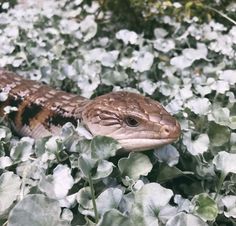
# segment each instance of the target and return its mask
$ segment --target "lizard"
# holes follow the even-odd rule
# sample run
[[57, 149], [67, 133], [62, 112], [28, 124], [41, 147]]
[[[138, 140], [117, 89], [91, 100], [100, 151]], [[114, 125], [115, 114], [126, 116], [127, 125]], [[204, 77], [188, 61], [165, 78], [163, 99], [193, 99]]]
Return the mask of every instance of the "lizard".
[[17, 111], [10, 112], [7, 117], [12, 123], [15, 130], [19, 135], [32, 137], [36, 139], [52, 135], [58, 135], [62, 127], [66, 122], [70, 122], [76, 126], [78, 121], [81, 121], [88, 131], [94, 136], [98, 135], [111, 137], [119, 142], [123, 148], [128, 151], [143, 151], [159, 147], [173, 142], [179, 138], [181, 131], [179, 122], [169, 113], [165, 109], [159, 102], [143, 95], [135, 93], [123, 91], [112, 92], [90, 99], [85, 98], [78, 95], [62, 91], [41, 83], [31, 80], [26, 79], [19, 75], [4, 69], [0, 69], [0, 92], [5, 92], [8, 96], [5, 101], [0, 102], [0, 117], [5, 115], [4, 107], [11, 106], [17, 107]]

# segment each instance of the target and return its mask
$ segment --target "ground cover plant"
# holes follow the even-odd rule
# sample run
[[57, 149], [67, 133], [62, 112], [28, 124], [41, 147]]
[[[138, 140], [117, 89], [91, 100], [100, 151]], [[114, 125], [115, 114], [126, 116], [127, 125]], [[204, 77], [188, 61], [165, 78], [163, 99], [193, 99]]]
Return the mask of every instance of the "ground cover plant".
[[[18, 137], [3, 116], [0, 122], [0, 225], [16, 226], [23, 225], [29, 226], [34, 225], [54, 226], [58, 225], [89, 226], [95, 225], [104, 226], [152, 226], [192, 225], [196, 226], [215, 225], [236, 225], [236, 91], [236, 71], [235, 66], [236, 24], [235, 19], [236, 3], [229, 1], [209, 1], [208, 5], [202, 1], [149, 1], [127, 0], [117, 1], [49, 0], [45, 1], [18, 5], [16, 1], [2, 1], [0, 11], [0, 65], [31, 79], [47, 83], [52, 86], [90, 98], [114, 90], [125, 90], [142, 93], [160, 101], [181, 123], [182, 133], [180, 141], [156, 150], [138, 153], [129, 153], [117, 156], [116, 151], [121, 147], [116, 141], [106, 137], [97, 137], [91, 138], [81, 124], [76, 128], [69, 123], [62, 128], [61, 135], [37, 140], [27, 137]], [[0, 101], [6, 100], [8, 93], [0, 92]], [[9, 107], [5, 111], [17, 110]]]

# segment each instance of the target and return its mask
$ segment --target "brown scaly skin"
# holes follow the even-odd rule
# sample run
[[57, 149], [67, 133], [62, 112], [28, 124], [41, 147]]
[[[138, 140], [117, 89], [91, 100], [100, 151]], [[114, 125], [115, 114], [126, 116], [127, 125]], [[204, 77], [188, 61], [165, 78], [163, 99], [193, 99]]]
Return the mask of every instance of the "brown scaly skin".
[[20, 76], [2, 69], [0, 69], [0, 91], [8, 92], [8, 98], [5, 102], [0, 102], [0, 115], [4, 116], [4, 107], [9, 105], [18, 107], [18, 111], [9, 113], [8, 117], [12, 122], [16, 131], [21, 135], [38, 138], [54, 134], [59, 134], [61, 126], [67, 122], [72, 122], [75, 126], [80, 119], [87, 129], [94, 135], [102, 135], [109, 136], [119, 141], [124, 149], [130, 151], [140, 151], [155, 148], [175, 141], [180, 135], [180, 126], [176, 119], [173, 117], [163, 108], [159, 102], [143, 96], [139, 94], [121, 91], [108, 93], [91, 100], [72, 94], [57, 90], [45, 85], [29, 80], [24, 79]]

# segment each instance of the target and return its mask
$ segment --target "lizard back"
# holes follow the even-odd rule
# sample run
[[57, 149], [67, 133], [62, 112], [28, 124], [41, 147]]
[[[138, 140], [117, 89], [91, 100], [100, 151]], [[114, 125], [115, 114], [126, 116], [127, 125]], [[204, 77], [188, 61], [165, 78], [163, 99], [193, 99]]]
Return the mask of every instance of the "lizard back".
[[11, 121], [16, 132], [23, 136], [30, 136], [36, 138], [46, 136], [53, 134], [58, 134], [61, 128], [66, 122], [70, 122], [75, 125], [76, 125], [81, 116], [82, 107], [89, 101], [85, 98], [59, 90], [50, 87], [31, 80], [27, 80], [20, 76], [0, 68], [0, 92], [4, 92], [8, 93], [8, 97], [4, 102], [0, 102], [0, 116], [4, 116], [4, 108], [7, 106], [12, 106], [17, 107], [17, 111], [12, 111], [7, 116]]

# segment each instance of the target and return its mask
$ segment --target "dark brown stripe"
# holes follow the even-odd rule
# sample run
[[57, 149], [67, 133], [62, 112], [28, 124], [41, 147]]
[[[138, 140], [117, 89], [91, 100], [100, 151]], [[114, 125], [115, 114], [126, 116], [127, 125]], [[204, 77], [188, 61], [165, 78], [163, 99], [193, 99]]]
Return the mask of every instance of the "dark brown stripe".
[[21, 117], [22, 125], [29, 125], [31, 119], [35, 117], [41, 110], [42, 112], [43, 107], [40, 105], [34, 104], [36, 103], [31, 103], [30, 105], [26, 106], [22, 112]]
[[34, 116], [36, 117], [31, 118], [29, 121], [30, 128], [33, 130], [36, 127], [40, 124], [41, 124], [46, 128], [49, 130], [50, 130], [50, 126], [48, 122], [49, 119], [53, 113], [53, 112], [46, 108], [42, 108], [42, 110], [38, 112], [39, 113]]
[[67, 117], [57, 113], [54, 114], [50, 117], [48, 119], [48, 123], [54, 125], [59, 126], [57, 125], [62, 126], [66, 123], [69, 122], [70, 122], [75, 126], [77, 126], [77, 119], [73, 117]]
[[[9, 106], [16, 107], [18, 108], [21, 104], [21, 103], [24, 101], [20, 98], [9, 97], [8, 104]], [[15, 122], [17, 115], [18, 111], [13, 111], [9, 113], [8, 116], [11, 120], [15, 123]]]
[[3, 102], [1, 100], [0, 103], [0, 117], [3, 117], [4, 115], [4, 107], [7, 106], [7, 100]]

